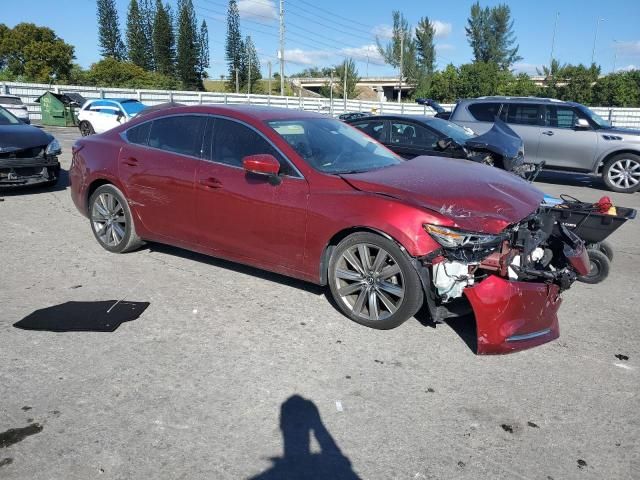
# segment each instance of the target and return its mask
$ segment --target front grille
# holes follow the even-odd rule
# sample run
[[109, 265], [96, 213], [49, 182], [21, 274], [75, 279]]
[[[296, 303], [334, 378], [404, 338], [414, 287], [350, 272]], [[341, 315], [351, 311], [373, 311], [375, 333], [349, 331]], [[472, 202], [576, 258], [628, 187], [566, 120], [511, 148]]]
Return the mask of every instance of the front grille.
[[16, 151], [8, 152], [0, 152], [0, 159], [10, 159], [14, 158], [18, 159], [29, 158], [33, 158], [37, 157], [44, 156], [44, 152], [47, 146], [38, 146]]

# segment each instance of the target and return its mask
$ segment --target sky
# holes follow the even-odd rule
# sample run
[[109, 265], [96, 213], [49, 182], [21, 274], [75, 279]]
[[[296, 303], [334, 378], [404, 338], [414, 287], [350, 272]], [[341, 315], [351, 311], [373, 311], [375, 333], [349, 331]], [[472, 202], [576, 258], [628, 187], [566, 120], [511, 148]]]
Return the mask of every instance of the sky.
[[[426, 15], [436, 26], [436, 44], [438, 69], [449, 63], [457, 65], [471, 61], [472, 53], [465, 36], [465, 25], [473, 1], [405, 0], [396, 4], [380, 0], [284, 0], [285, 22], [285, 75], [290, 75], [310, 66], [329, 66], [341, 63], [346, 56], [355, 58], [360, 76], [388, 76], [398, 74], [396, 70], [382, 62], [375, 46], [377, 38], [385, 43], [392, 20], [392, 8], [399, 8], [413, 27]], [[640, 68], [640, 0], [555, 0], [481, 1], [483, 7], [507, 2], [511, 9], [521, 60], [513, 69], [535, 75], [537, 68], [549, 64], [555, 20], [557, 16], [554, 55], [561, 63], [590, 63], [598, 23], [595, 61], [602, 66], [603, 74], [618, 69]], [[96, 2], [92, 0], [29, 0], [28, 7], [21, 2], [2, 0], [0, 22], [12, 27], [19, 22], [30, 22], [51, 28], [63, 39], [75, 47], [76, 62], [86, 68], [100, 59], [96, 15]], [[279, 70], [277, 57], [279, 29], [278, 10], [279, 0], [238, 0], [243, 35], [251, 35], [258, 51], [264, 77], [268, 69], [267, 62], [272, 62], [273, 73]], [[199, 20], [206, 20], [209, 29], [211, 66], [209, 72], [210, 78], [218, 78], [227, 72], [224, 55], [226, 0], [192, 0]], [[116, 0], [123, 32], [129, 0]], [[176, 0], [167, 0], [175, 7]]]

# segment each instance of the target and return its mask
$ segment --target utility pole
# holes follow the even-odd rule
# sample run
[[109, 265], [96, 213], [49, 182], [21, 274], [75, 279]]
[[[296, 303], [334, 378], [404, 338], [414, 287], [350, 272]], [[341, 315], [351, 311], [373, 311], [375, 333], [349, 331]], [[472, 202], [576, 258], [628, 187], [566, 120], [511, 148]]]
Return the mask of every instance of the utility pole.
[[240, 93], [239, 92], [239, 70], [236, 66], [235, 71], [235, 76], [236, 94]]
[[279, 38], [279, 49], [280, 71], [280, 95], [284, 97], [284, 61], [285, 63], [284, 54], [285, 35], [284, 12], [284, 0], [280, 0], [279, 5], [279, 17], [280, 21]]
[[551, 54], [550, 58], [549, 71], [551, 75], [553, 74], [552, 69], [554, 54], [555, 41], [557, 26], [558, 24], [559, 12], [557, 12], [556, 15], [555, 23], [553, 32], [551, 48]]
[[366, 70], [366, 75], [368, 78], [369, 74], [368, 76], [369, 60], [369, 56], [367, 53], [366, 59], [367, 57]]
[[599, 27], [600, 22], [604, 20], [604, 18], [598, 18], [597, 22], [596, 23], [596, 27], [594, 37], [593, 47], [592, 51], [591, 64], [594, 64], [597, 39]]
[[402, 86], [403, 68], [403, 61], [404, 39], [404, 29], [401, 33], [400, 44], [400, 53], [399, 76], [399, 80], [398, 98], [397, 100], [399, 104], [401, 101], [401, 90]]
[[271, 88], [272, 66], [271, 61], [268, 61], [268, 94], [270, 97], [271, 93]]
[[330, 75], [330, 113], [333, 117], [333, 89], [334, 75], [334, 71], [332, 68]]
[[344, 79], [343, 86], [344, 112], [348, 111], [347, 110], [347, 60], [345, 57], [344, 64]]
[[[247, 93], [250, 94], [251, 86], [251, 53], [247, 47], [248, 70], [247, 72], [248, 78], [247, 89]], [[250, 37], [247, 38], [250, 40]]]
[[615, 73], [617, 59], [617, 55], [618, 47], [617, 49], [618, 41], [614, 39], [614, 58], [613, 62], [612, 73]]

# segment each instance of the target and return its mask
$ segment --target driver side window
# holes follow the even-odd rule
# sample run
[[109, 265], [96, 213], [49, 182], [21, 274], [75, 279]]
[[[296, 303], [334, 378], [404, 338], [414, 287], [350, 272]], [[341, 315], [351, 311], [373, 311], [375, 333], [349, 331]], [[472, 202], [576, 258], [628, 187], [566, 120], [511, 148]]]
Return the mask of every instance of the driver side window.
[[399, 145], [409, 145], [423, 147], [434, 147], [439, 137], [434, 133], [424, 127], [419, 125], [401, 122], [393, 122], [391, 128], [391, 143]]
[[279, 154], [273, 146], [254, 130], [238, 122], [220, 118], [215, 118], [209, 123], [206, 141], [210, 145], [210, 149], [205, 153], [205, 158], [215, 162], [241, 168], [244, 157], [257, 154], [269, 154], [275, 157], [280, 163], [280, 174], [284, 175], [295, 176], [295, 172], [288, 162]]

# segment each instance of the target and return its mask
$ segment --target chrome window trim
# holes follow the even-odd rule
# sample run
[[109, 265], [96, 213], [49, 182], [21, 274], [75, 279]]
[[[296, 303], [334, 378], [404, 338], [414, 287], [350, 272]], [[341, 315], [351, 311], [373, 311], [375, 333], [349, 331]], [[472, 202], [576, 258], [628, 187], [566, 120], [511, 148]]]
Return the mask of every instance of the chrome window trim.
[[[205, 158], [203, 158], [204, 148], [205, 131], [203, 134], [199, 157], [179, 153], [161, 149], [147, 145], [136, 144], [128, 141], [126, 135], [129, 130], [154, 121], [167, 118], [182, 116], [201, 116], [209, 118], [218, 118], [235, 122], [248, 127], [264, 139], [289, 165], [298, 176], [288, 175], [282, 175], [280, 176], [295, 179], [300, 179], [305, 180], [304, 176], [293, 162], [268, 138], [264, 134], [254, 127], [241, 120], [218, 114], [200, 113], [180, 113], [178, 114], [166, 115], [143, 121], [122, 131], [119, 135], [122, 140], [127, 144], [149, 149], [182, 156], [185, 157], [237, 169], [243, 170], [245, 168]], [[204, 127], [206, 131], [207, 125]]]

